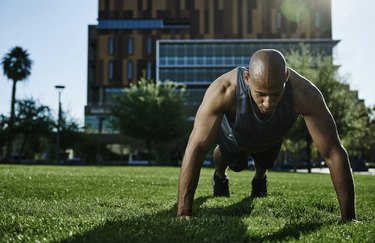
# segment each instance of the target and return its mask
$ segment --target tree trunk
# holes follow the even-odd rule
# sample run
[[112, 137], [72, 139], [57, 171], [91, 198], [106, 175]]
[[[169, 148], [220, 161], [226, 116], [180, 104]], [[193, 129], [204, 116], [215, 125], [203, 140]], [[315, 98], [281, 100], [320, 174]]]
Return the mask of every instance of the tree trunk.
[[15, 80], [13, 80], [12, 92], [11, 103], [11, 112], [9, 121], [8, 125], [7, 142], [7, 147], [5, 159], [5, 162], [8, 162], [11, 158], [13, 150], [13, 129], [14, 125], [15, 109], [15, 99], [16, 87], [17, 81]]
[[23, 153], [24, 153], [24, 149], [26, 144], [26, 142], [28, 138], [28, 134], [24, 134], [23, 137], [21, 147], [19, 151], [19, 158], [22, 157]]

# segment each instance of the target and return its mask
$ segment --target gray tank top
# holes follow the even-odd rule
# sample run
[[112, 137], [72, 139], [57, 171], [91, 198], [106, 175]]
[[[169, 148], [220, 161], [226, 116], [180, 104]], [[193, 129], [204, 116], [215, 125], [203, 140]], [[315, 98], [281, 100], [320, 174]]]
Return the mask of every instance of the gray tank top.
[[240, 150], [248, 152], [261, 152], [269, 150], [282, 141], [287, 132], [290, 130], [298, 115], [294, 110], [292, 88], [290, 82], [286, 83], [284, 95], [273, 114], [268, 120], [262, 120], [256, 115], [253, 102], [251, 102], [250, 89], [243, 79], [243, 74], [246, 68], [240, 67], [238, 69], [236, 93], [237, 104], [236, 107], [236, 117], [231, 122], [228, 115], [224, 114], [223, 120], [221, 126], [222, 131], [229, 140], [237, 145]]

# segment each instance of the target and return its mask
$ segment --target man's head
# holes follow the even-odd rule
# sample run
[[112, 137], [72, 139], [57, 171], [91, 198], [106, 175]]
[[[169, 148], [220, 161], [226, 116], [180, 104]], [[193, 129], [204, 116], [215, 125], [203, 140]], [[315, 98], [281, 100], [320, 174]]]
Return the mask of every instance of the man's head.
[[266, 115], [272, 114], [280, 101], [284, 93], [285, 85], [289, 77], [289, 72], [286, 66], [286, 62], [284, 56], [279, 51], [272, 49], [261, 49], [254, 53], [251, 58], [249, 66], [249, 73], [244, 73], [244, 78], [246, 82], [250, 87], [251, 91], [251, 95], [260, 112]]

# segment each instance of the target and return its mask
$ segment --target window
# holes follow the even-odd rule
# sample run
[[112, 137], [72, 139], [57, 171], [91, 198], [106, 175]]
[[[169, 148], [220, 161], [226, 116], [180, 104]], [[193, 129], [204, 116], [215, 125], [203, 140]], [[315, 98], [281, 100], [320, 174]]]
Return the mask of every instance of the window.
[[318, 29], [320, 28], [321, 24], [321, 15], [319, 11], [316, 11], [315, 14], [315, 28]]
[[109, 55], [113, 55], [114, 53], [114, 39], [113, 37], [109, 37], [108, 40], [108, 53]]
[[277, 30], [281, 30], [282, 28], [282, 16], [281, 12], [278, 12], [276, 16], [276, 28]]
[[147, 39], [147, 54], [152, 54], [152, 39], [153, 38], [149, 37]]
[[134, 54], [133, 53], [133, 48], [134, 50], [133, 43], [133, 38], [132, 37], [128, 37], [128, 55]]
[[151, 62], [148, 62], [147, 65], [147, 79], [151, 79], [152, 73], [152, 66]]
[[129, 61], [127, 67], [128, 74], [127, 72], [127, 74], [128, 80], [132, 80], [133, 78], [133, 65], [132, 61]]
[[113, 80], [113, 63], [111, 60], [108, 65], [108, 78], [109, 80]]
[[105, 88], [104, 91], [104, 96], [105, 104], [108, 104], [112, 102], [113, 100], [113, 96], [116, 95], [121, 94], [122, 90], [122, 88]]

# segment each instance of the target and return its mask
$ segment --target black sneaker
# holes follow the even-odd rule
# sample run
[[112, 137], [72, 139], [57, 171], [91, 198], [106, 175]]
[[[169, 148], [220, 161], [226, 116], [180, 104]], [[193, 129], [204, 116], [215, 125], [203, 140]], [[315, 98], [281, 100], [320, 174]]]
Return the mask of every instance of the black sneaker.
[[263, 179], [257, 179], [253, 178], [252, 183], [252, 189], [251, 196], [254, 197], [263, 197], [267, 196], [267, 187], [268, 183], [266, 175]]
[[217, 197], [221, 196], [225, 197], [229, 197], [230, 196], [229, 189], [229, 178], [226, 176], [225, 178], [221, 178], [214, 174], [212, 178], [213, 190], [213, 196]]

